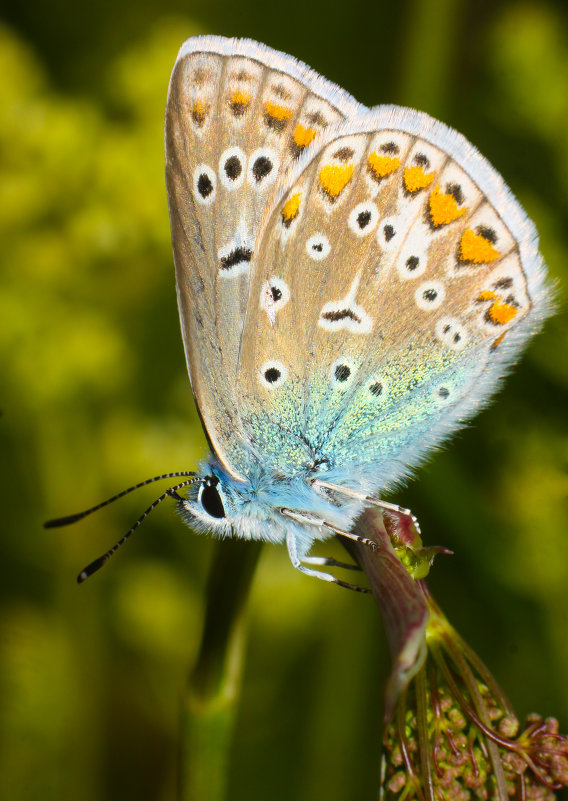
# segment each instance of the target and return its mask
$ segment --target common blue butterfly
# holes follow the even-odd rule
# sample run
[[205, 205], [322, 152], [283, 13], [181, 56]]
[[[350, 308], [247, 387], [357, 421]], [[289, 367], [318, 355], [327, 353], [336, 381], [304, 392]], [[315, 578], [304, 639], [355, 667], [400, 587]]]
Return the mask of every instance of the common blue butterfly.
[[[197, 474], [177, 473], [187, 479], [163, 495], [176, 497], [180, 514], [192, 528], [219, 536], [286, 543], [292, 564], [306, 574], [343, 584], [320, 567], [334, 561], [308, 556], [313, 542], [338, 534], [349, 537], [355, 519], [369, 503], [397, 510], [378, 498], [420, 464], [428, 452], [480, 409], [552, 307], [535, 229], [497, 172], [462, 135], [423, 113], [389, 105], [368, 109], [294, 58], [252, 41], [206, 36], [189, 39], [181, 48], [171, 76], [166, 113], [166, 175], [181, 327], [192, 388], [211, 451]], [[81, 581], [93, 572], [116, 550], [116, 546], [79, 575]]]

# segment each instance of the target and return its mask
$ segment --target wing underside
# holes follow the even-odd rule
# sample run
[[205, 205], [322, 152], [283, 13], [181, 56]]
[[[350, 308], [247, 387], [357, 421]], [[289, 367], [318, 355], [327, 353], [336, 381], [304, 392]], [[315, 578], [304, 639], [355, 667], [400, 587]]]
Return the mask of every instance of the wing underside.
[[238, 476], [247, 457], [240, 449], [239, 403], [235, 392], [239, 349], [249, 292], [250, 267], [255, 254], [255, 239], [264, 214], [278, 183], [299, 157], [328, 128], [361, 108], [350, 96], [292, 58], [250, 41], [200, 36], [185, 43], [180, 52], [171, 78], [166, 115], [166, 172], [180, 316], [188, 366], [196, 401], [213, 449], [229, 470]]
[[464, 138], [426, 116], [404, 109], [388, 108], [370, 112], [365, 119], [347, 123], [296, 169], [275, 203], [258, 241], [240, 357], [238, 380], [242, 419], [249, 435], [274, 469], [286, 472], [321, 464], [326, 469], [371, 470], [376, 487], [395, 480], [484, 402], [531, 333], [547, 313], [548, 301], [534, 229], [495, 171]]

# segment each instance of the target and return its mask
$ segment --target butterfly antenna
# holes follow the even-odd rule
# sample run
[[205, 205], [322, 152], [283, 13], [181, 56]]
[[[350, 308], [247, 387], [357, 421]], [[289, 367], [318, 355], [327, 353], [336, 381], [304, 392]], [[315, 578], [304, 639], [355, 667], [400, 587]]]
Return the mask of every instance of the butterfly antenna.
[[183, 499], [177, 491], [189, 485], [200, 482], [201, 478], [193, 478], [182, 482], [168, 489], [147, 508], [129, 530], [112, 548], [85, 567], [79, 574], [76, 582], [81, 583], [102, 567], [129, 538], [133, 533], [141, 524], [151, 511], [152, 511], [164, 500], [168, 497], [172, 497], [181, 502]]
[[193, 472], [189, 471], [179, 471], [164, 474], [148, 479], [126, 489], [93, 507], [81, 512], [67, 516], [49, 520], [44, 523], [44, 528], [52, 528], [65, 526], [76, 522], [96, 511], [112, 503], [135, 490], [143, 487], [149, 484], [163, 479], [194, 476], [197, 475]]

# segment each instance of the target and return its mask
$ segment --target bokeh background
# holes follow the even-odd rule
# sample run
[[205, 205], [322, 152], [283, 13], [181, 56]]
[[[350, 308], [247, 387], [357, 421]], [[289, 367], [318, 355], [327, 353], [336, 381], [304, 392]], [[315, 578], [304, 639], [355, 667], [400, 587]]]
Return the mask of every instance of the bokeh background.
[[[437, 560], [430, 587], [457, 626], [487, 662], [522, 716], [532, 711], [559, 716], [563, 731], [568, 731], [568, 431], [568, 329], [566, 313], [568, 213], [568, 22], [566, 3], [438, 0], [311, 0], [290, 6], [258, 0], [100, 0], [92, 2], [12, 0], [0, 26], [0, 509], [2, 553], [0, 560], [0, 797], [14, 801], [169, 801], [174, 798], [179, 698], [199, 643], [212, 543], [189, 532], [168, 508], [160, 508], [107, 568], [80, 588], [75, 583], [76, 572], [119, 538], [159, 491], [150, 487], [72, 528], [44, 531], [42, 520], [84, 508], [130, 484], [166, 470], [192, 469], [206, 448], [187, 381], [177, 316], [163, 169], [163, 111], [169, 74], [179, 46], [187, 36], [206, 32], [254, 37], [300, 58], [368, 104], [392, 102], [419, 107], [461, 130], [501, 171], [539, 227], [543, 252], [559, 288], [559, 313], [533, 343], [495, 402], [395, 496], [418, 515], [427, 543], [447, 545], [456, 555]], [[307, 579], [291, 569], [284, 549], [264, 548], [251, 595], [247, 662], [231, 764], [230, 799], [361, 801], [377, 796], [382, 683], [389, 665], [378, 613], [370, 599]]]

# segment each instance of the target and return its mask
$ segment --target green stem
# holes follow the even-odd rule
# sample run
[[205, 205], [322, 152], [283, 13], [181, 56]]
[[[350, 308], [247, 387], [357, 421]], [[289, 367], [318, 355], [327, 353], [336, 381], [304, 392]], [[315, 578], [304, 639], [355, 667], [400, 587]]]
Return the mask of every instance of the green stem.
[[240, 690], [240, 682], [244, 658], [246, 603], [261, 548], [261, 543], [233, 540], [226, 540], [216, 544], [207, 587], [207, 606], [201, 643], [195, 667], [190, 674], [186, 691], [181, 702], [181, 736], [179, 786], [179, 801], [223, 801], [226, 796], [230, 749]]
[[420, 758], [426, 801], [435, 801], [435, 796], [432, 772], [432, 762], [430, 757], [431, 751], [429, 739], [428, 720], [428, 713], [427, 666], [425, 664], [415, 677], [416, 706], [417, 714], [417, 727], [419, 738], [419, 744]]

